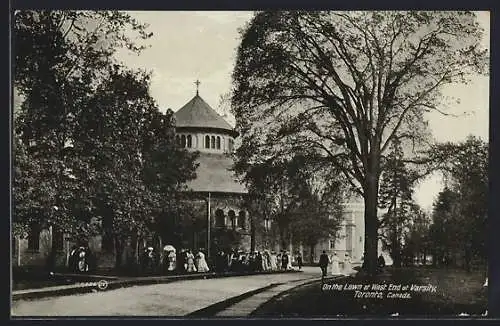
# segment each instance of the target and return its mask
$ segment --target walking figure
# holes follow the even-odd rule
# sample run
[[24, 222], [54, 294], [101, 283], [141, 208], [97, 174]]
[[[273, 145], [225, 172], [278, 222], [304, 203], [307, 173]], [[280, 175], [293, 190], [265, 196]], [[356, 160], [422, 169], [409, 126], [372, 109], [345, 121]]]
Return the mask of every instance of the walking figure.
[[324, 278], [327, 274], [327, 267], [329, 263], [329, 260], [328, 255], [327, 255], [325, 250], [324, 249], [321, 255], [320, 254], [319, 265], [320, 266], [322, 273], [322, 278]]
[[378, 271], [379, 273], [383, 272], [384, 269], [386, 265], [385, 260], [382, 254], [378, 257], [377, 263], [378, 261]]
[[297, 262], [299, 270], [301, 270], [301, 269], [303, 265], [302, 257], [300, 253], [297, 256]]
[[331, 265], [332, 265], [331, 269], [331, 273], [334, 277], [335, 276], [341, 275], [339, 264], [340, 259], [338, 257], [336, 253], [334, 253], [331, 259]]

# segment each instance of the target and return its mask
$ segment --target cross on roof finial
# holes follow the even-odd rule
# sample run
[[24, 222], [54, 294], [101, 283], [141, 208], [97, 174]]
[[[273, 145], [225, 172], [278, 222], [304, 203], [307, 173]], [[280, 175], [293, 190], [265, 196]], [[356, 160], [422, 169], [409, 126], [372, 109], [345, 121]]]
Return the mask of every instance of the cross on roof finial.
[[200, 94], [199, 93], [199, 85], [202, 83], [198, 80], [195, 81], [196, 87], [196, 95]]

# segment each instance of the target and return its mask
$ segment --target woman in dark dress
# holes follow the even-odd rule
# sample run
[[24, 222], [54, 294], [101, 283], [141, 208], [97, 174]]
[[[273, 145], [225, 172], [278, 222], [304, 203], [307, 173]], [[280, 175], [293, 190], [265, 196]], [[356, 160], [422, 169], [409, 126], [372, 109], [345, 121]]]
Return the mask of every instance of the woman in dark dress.
[[303, 265], [302, 257], [300, 253], [297, 256], [297, 262], [299, 269], [300, 271]]
[[288, 254], [285, 252], [283, 252], [282, 257], [282, 269], [285, 270], [286, 270], [288, 265], [289, 259]]

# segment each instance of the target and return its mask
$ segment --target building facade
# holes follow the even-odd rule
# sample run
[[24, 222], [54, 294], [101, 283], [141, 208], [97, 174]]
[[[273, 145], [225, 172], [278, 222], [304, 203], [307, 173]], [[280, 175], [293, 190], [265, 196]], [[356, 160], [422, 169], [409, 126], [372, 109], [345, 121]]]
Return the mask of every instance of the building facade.
[[314, 253], [315, 259], [319, 259], [320, 254], [325, 250], [328, 255], [332, 255], [335, 252], [340, 259], [344, 258], [346, 253], [349, 255], [354, 266], [361, 264], [363, 258], [365, 237], [364, 226], [364, 205], [362, 202], [354, 200], [343, 205], [344, 213], [345, 218], [342, 223], [338, 235], [333, 235], [327, 239], [320, 241], [314, 249]]
[[175, 112], [176, 126], [176, 140], [179, 145], [191, 151], [199, 151], [198, 161], [197, 177], [187, 183], [187, 191], [192, 203], [198, 206], [197, 212], [202, 212], [200, 216], [192, 217], [198, 219], [206, 218], [206, 228], [194, 235], [195, 239], [189, 241], [183, 245], [196, 248], [202, 248], [207, 252], [209, 257], [219, 250], [241, 249], [246, 251], [250, 249], [250, 217], [243, 204], [248, 193], [245, 187], [237, 181], [232, 171], [233, 161], [229, 154], [233, 151], [235, 139], [239, 135], [220, 115], [207, 104], [198, 93], [180, 109]]

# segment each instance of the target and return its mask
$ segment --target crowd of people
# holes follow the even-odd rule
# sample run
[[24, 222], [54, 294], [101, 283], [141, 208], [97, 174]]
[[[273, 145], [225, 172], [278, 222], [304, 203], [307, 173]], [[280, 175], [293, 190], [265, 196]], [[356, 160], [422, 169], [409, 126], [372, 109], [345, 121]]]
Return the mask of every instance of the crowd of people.
[[170, 274], [174, 273], [179, 274], [199, 272], [208, 272], [210, 270], [202, 248], [197, 251], [186, 249], [176, 250], [173, 246], [168, 245], [163, 248], [161, 253], [156, 251], [153, 247], [146, 247], [144, 250], [140, 260], [140, 267], [141, 273], [146, 274], [155, 273], [159, 272], [163, 274]]
[[[287, 270], [292, 269], [292, 260], [289, 253], [284, 250], [278, 253], [268, 250], [249, 252], [245, 252], [241, 250], [231, 250], [227, 252], [221, 251], [217, 253], [215, 260], [215, 272], [257, 272], [264, 271]], [[299, 265], [301, 268], [302, 262], [300, 257]]]
[[338, 256], [336, 252], [329, 256], [327, 255], [326, 251], [323, 251], [320, 257], [319, 261], [319, 265], [321, 269], [323, 278], [329, 274], [333, 276], [346, 275], [351, 275], [354, 271], [352, 268], [352, 261], [349, 255], [346, 252], [343, 260]]
[[[267, 250], [250, 252], [235, 249], [226, 251], [220, 250], [208, 263], [203, 248], [195, 252], [189, 249], [182, 249], [177, 251], [173, 246], [165, 246], [161, 255], [157, 255], [153, 247], [146, 247], [140, 265], [143, 273], [155, 272], [155, 266], [159, 266], [162, 274], [181, 274], [212, 271], [217, 273], [234, 272], [253, 272], [283, 270], [288, 270], [292, 269], [292, 259], [287, 251], [276, 252]], [[296, 258], [299, 268], [302, 268], [302, 257], [300, 255]]]
[[[122, 261], [122, 268], [130, 269], [130, 272], [146, 275], [151, 274], [175, 274], [204, 273], [212, 271], [217, 273], [236, 272], [254, 272], [288, 270], [292, 270], [292, 258], [288, 251], [284, 250], [278, 252], [267, 250], [257, 251], [251, 252], [235, 249], [217, 252], [211, 260], [207, 261], [203, 248], [195, 251], [188, 249], [182, 249], [178, 250], [170, 245], [166, 245], [160, 251], [151, 246], [145, 247], [140, 254], [138, 263]], [[74, 246], [71, 251], [69, 256], [68, 265], [70, 272], [79, 273], [88, 273], [95, 268], [94, 256], [88, 246]], [[300, 270], [302, 267], [302, 258], [299, 253], [294, 259]], [[128, 260], [135, 261], [134, 254], [124, 252], [124, 260]]]

